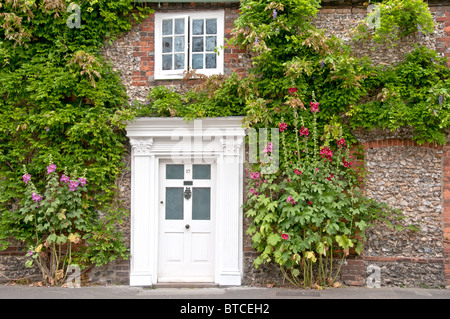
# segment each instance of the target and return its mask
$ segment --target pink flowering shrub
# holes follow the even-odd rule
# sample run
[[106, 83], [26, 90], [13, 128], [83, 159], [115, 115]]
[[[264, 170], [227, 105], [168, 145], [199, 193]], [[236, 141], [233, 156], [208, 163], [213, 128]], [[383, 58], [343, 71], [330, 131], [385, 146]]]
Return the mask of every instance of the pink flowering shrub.
[[[67, 277], [68, 266], [75, 263], [82, 269], [88, 267], [92, 264], [98, 265], [107, 264], [110, 260], [120, 257], [127, 257], [125, 244], [120, 233], [112, 232], [112, 219], [99, 219], [97, 213], [88, 210], [87, 200], [89, 200], [88, 189], [89, 181], [86, 175], [86, 171], [80, 176], [76, 171], [69, 175], [66, 171], [60, 176], [57, 172], [58, 166], [52, 163], [51, 155], [45, 176], [47, 181], [46, 187], [43, 191], [37, 189], [25, 166], [22, 178], [25, 188], [25, 196], [22, 201], [17, 220], [30, 236], [26, 238], [28, 249], [26, 267], [37, 266], [41, 271], [43, 278], [46, 284], [59, 286], [64, 284]], [[92, 257], [93, 253], [99, 257]]]
[[[298, 114], [296, 109], [292, 109], [294, 122], [289, 125], [282, 118], [280, 124], [280, 170], [272, 173], [264, 173], [263, 167], [267, 164], [262, 162], [251, 165], [250, 172], [248, 199], [244, 206], [246, 215], [253, 219], [246, 233], [252, 235], [253, 246], [260, 254], [254, 261], [255, 267], [266, 262], [273, 261], [279, 264], [286, 278], [294, 285], [311, 286], [333, 284], [340, 271], [332, 268], [333, 258], [338, 257], [337, 251], [341, 252], [339, 256], [343, 260], [353, 249], [358, 255], [362, 251], [364, 239], [364, 231], [376, 217], [389, 210], [386, 205], [380, 204], [363, 196], [358, 187], [358, 183], [351, 164], [348, 142], [342, 136], [339, 127], [329, 131], [336, 132], [321, 139], [318, 135], [316, 121], [319, 111], [319, 102], [312, 101], [310, 110], [304, 110], [302, 114]], [[305, 125], [304, 116], [312, 118], [310, 125]]]

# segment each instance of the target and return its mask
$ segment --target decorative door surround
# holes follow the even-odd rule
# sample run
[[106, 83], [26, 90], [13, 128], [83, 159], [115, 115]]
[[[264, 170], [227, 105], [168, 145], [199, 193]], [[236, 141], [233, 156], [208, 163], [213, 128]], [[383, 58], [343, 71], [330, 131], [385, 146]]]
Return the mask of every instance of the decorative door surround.
[[190, 159], [194, 162], [215, 162], [217, 167], [214, 207], [215, 211], [214, 268], [215, 283], [222, 285], [240, 285], [242, 277], [242, 262], [243, 250], [242, 235], [243, 219], [241, 206], [243, 202], [243, 172], [245, 131], [242, 127], [242, 117], [226, 117], [222, 118], [208, 118], [186, 123], [182, 118], [139, 118], [127, 125], [127, 136], [132, 147], [131, 180], [131, 251], [130, 286], [150, 286], [158, 282], [158, 246], [159, 234], [158, 217], [160, 198], [159, 171], [160, 161], [169, 160], [175, 162]]

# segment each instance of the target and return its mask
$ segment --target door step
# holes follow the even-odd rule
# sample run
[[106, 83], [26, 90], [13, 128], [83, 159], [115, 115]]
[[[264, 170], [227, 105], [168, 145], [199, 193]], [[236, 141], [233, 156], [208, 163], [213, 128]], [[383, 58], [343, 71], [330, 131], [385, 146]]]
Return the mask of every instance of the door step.
[[191, 283], [179, 282], [174, 282], [172, 283], [157, 283], [152, 286], [152, 288], [218, 288], [220, 284], [205, 282], [207, 283], [195, 282]]

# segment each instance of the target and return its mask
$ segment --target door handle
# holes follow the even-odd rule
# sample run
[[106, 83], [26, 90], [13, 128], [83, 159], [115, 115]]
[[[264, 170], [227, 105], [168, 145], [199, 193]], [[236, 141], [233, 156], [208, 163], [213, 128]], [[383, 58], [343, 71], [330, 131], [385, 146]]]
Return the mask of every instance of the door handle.
[[190, 227], [189, 223], [188, 225], [187, 223], [185, 226], [186, 229], [189, 229]]

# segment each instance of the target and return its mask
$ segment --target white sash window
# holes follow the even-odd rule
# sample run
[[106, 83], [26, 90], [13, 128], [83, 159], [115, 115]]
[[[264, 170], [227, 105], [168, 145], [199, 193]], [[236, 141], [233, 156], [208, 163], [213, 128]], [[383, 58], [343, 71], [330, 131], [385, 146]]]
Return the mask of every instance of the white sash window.
[[224, 31], [224, 10], [218, 11], [205, 11], [189, 13], [155, 13], [155, 79], [180, 79], [184, 76], [184, 72], [189, 70], [196, 69], [199, 74], [210, 75], [223, 73], [223, 57]]

